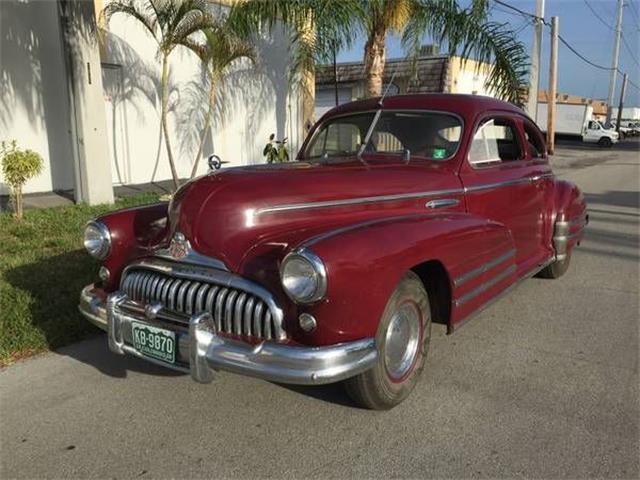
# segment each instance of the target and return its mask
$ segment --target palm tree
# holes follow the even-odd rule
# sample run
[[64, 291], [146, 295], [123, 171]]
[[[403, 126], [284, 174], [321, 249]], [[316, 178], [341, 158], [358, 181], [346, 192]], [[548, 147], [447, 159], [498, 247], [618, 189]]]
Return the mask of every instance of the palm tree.
[[203, 0], [114, 0], [104, 8], [103, 14], [108, 22], [114, 14], [125, 14], [137, 20], [150, 34], [157, 44], [159, 57], [162, 65], [161, 84], [161, 124], [175, 189], [179, 188], [179, 180], [171, 148], [167, 119], [169, 67], [169, 57], [176, 47], [182, 46], [194, 51], [200, 51], [202, 47], [195, 38], [197, 33], [209, 28], [212, 24], [212, 18], [207, 11], [207, 2]]
[[279, 21], [292, 30], [294, 50], [293, 48], [292, 71], [298, 74], [301, 82], [303, 100], [302, 113], [304, 126], [310, 127], [314, 121], [315, 99], [315, 70], [317, 64], [329, 62], [336, 50], [350, 45], [357, 32], [357, 24], [354, 19], [360, 17], [360, 0], [247, 0], [243, 2], [238, 2], [231, 11], [230, 20], [238, 30], [248, 34], [259, 33], [262, 27], [266, 26], [270, 32]]
[[199, 161], [212, 118], [216, 96], [216, 88], [234, 62], [244, 58], [255, 63], [255, 52], [253, 47], [242, 39], [233, 29], [231, 24], [226, 19], [203, 31], [206, 39], [205, 44], [196, 51], [206, 67], [209, 82], [208, 109], [205, 119], [204, 127], [191, 173], [191, 178], [195, 177]]
[[448, 43], [450, 55], [457, 53], [465, 60], [473, 55], [478, 61], [492, 64], [489, 74], [488, 86], [498, 95], [512, 101], [517, 101], [519, 96], [519, 88], [527, 71], [528, 59], [524, 46], [518, 41], [514, 32], [508, 29], [502, 24], [487, 21], [489, 0], [472, 0], [470, 7], [461, 9], [457, 0], [362, 0], [359, 21], [367, 36], [364, 54], [365, 71], [368, 97], [381, 96], [385, 62], [385, 45], [387, 34], [394, 33], [401, 35], [403, 46], [414, 58], [418, 51], [425, 33], [429, 34], [438, 41]]

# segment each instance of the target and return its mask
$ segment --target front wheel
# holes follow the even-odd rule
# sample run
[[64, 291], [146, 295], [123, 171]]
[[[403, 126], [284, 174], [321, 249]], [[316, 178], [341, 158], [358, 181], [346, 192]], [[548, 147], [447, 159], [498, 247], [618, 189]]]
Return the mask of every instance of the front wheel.
[[363, 407], [379, 410], [389, 409], [400, 403], [411, 393], [417, 382], [425, 363], [431, 334], [431, 319], [429, 297], [419, 277], [414, 272], [408, 272], [399, 282], [387, 303], [376, 334], [376, 343], [378, 350], [378, 359], [376, 364], [369, 370], [345, 381], [346, 391], [354, 401]]
[[608, 137], [603, 137], [599, 139], [598, 144], [598, 145], [602, 147], [609, 148], [612, 146], [612, 142], [610, 138]]

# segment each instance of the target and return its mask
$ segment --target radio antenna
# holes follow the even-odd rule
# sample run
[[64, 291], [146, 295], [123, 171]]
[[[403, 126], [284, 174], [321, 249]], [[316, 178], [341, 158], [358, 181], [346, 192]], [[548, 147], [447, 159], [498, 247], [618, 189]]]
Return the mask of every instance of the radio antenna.
[[383, 102], [386, 97], [389, 90], [395, 78], [400, 62], [398, 62], [395, 66], [395, 67], [390, 80], [387, 84], [385, 90], [378, 103], [378, 105], [381, 109], [383, 106]]

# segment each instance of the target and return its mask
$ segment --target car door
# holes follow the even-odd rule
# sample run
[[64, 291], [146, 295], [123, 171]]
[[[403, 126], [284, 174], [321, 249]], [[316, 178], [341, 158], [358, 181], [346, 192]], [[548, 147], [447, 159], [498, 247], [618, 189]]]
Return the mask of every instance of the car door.
[[473, 136], [469, 144], [468, 154], [460, 170], [461, 179], [465, 188], [466, 205], [468, 212], [502, 223], [511, 233], [515, 246], [515, 262], [518, 274], [527, 272], [540, 262], [544, 255], [543, 242], [545, 231], [544, 206], [545, 192], [539, 181], [549, 174], [548, 164], [545, 168], [538, 159], [532, 159], [522, 130], [522, 120], [517, 114], [502, 112], [483, 116], [475, 124]]

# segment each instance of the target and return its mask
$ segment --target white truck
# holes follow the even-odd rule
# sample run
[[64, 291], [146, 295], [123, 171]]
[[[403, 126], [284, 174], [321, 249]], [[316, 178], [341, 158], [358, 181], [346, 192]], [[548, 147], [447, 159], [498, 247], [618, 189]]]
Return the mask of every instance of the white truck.
[[[556, 134], [579, 137], [585, 142], [590, 143], [596, 143], [601, 146], [606, 147], [610, 147], [619, 140], [619, 135], [615, 130], [607, 129], [599, 122], [592, 119], [593, 111], [593, 107], [589, 105], [580, 105], [562, 104], [556, 104]], [[543, 131], [546, 132], [547, 122], [547, 103], [538, 103], [536, 122]]]

